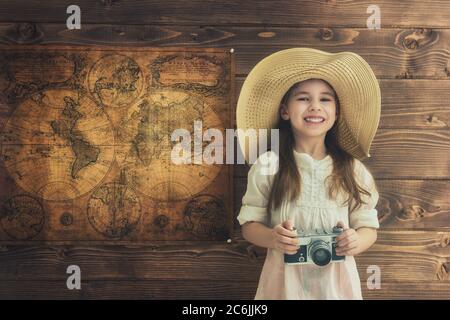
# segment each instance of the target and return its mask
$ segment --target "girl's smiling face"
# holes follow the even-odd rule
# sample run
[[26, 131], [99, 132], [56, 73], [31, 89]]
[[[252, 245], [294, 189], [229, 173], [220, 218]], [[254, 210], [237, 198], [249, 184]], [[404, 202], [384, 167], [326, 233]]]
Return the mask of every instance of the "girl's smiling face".
[[282, 104], [280, 111], [281, 117], [285, 120], [290, 120], [293, 131], [297, 137], [325, 137], [326, 133], [331, 129], [338, 116], [336, 105], [337, 103], [334, 91], [326, 82], [319, 79], [308, 79], [300, 83], [291, 94], [286, 103]]

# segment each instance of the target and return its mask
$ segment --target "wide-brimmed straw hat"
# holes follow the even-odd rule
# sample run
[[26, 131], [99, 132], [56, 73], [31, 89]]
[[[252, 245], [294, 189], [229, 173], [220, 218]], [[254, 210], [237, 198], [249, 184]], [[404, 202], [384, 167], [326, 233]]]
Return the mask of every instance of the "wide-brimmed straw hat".
[[[370, 157], [369, 150], [379, 124], [381, 109], [381, 95], [378, 81], [369, 64], [358, 54], [351, 52], [332, 53], [310, 48], [291, 48], [274, 53], [261, 60], [250, 72], [245, 80], [240, 93], [237, 105], [236, 117], [238, 129], [268, 129], [275, 128], [278, 120], [280, 103], [283, 96], [291, 86], [297, 82], [313, 78], [325, 80], [332, 86], [338, 96], [340, 107], [337, 126], [334, 130], [340, 147], [355, 157], [360, 160]], [[238, 140], [245, 159], [249, 163], [248, 157], [250, 145], [247, 137], [238, 131]]]

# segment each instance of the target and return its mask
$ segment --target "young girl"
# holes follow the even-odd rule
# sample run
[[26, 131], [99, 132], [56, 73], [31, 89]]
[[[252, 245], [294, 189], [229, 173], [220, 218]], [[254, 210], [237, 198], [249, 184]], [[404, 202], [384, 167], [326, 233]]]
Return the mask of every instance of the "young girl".
[[[274, 127], [279, 129], [279, 154], [269, 151], [261, 155], [251, 167], [248, 176], [247, 190], [242, 200], [242, 206], [237, 218], [242, 228], [243, 238], [258, 246], [268, 248], [255, 299], [362, 299], [360, 280], [354, 257], [365, 251], [376, 241], [379, 224], [375, 207], [379, 197], [373, 177], [358, 158], [369, 157], [368, 151], [378, 124], [380, 105], [378, 82], [365, 61], [354, 53], [332, 54], [317, 50], [297, 47], [274, 54], [290, 53], [276, 63], [267, 58], [255, 67], [247, 79], [238, 103], [238, 127]], [[335, 226], [341, 226], [345, 231], [337, 237], [336, 254], [345, 257], [344, 262], [333, 262], [323, 266], [312, 264], [285, 264], [284, 254], [294, 254], [300, 247], [293, 228], [311, 232], [317, 229], [330, 230]], [[266, 88], [259, 101], [247, 98], [254, 96], [257, 85], [266, 82], [268, 76], [281, 82], [287, 77], [268, 75], [259, 71], [266, 65], [282, 64], [293, 69], [288, 91], [273, 86], [275, 93]], [[277, 118], [276, 126], [252, 122], [251, 111], [258, 113], [260, 118]], [[269, 166], [278, 165], [275, 174], [265, 174], [262, 169], [268, 164], [262, 161], [263, 156], [270, 160]], [[360, 71], [352, 88], [341, 85], [355, 75], [354, 70]], [[272, 105], [264, 109], [264, 100], [273, 97]], [[315, 70], [308, 75], [302, 75], [302, 69]], [[295, 65], [295, 59], [308, 63]], [[355, 102], [367, 103], [360, 107]], [[279, 91], [284, 95], [278, 101]], [[366, 124], [371, 121], [375, 122], [375, 126]], [[271, 107], [277, 113], [268, 112]], [[347, 58], [346, 64], [339, 63]], [[361, 88], [368, 89], [364, 93]]]

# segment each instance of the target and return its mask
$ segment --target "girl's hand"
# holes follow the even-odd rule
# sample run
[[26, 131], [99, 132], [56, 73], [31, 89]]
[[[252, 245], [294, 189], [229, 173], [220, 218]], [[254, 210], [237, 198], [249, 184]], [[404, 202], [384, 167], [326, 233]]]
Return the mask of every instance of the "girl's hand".
[[297, 232], [293, 231], [293, 224], [291, 220], [288, 220], [276, 226], [272, 230], [272, 237], [273, 247], [277, 250], [283, 253], [288, 254], [295, 254], [299, 248], [299, 239], [295, 237]]
[[361, 241], [359, 234], [353, 229], [349, 228], [345, 228], [344, 224], [340, 220], [337, 225], [345, 229], [344, 230], [343, 233], [336, 238], [337, 243], [336, 244], [336, 255], [341, 256], [352, 256], [356, 255], [360, 253], [360, 249]]

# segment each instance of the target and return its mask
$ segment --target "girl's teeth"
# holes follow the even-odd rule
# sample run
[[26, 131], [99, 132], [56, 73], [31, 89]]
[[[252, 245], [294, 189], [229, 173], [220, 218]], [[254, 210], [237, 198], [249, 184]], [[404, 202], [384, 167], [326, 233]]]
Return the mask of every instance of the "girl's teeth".
[[313, 119], [309, 118], [304, 119], [308, 122], [313, 122], [317, 123], [325, 121], [323, 120], [325, 119], [321, 119], [311, 118]]

